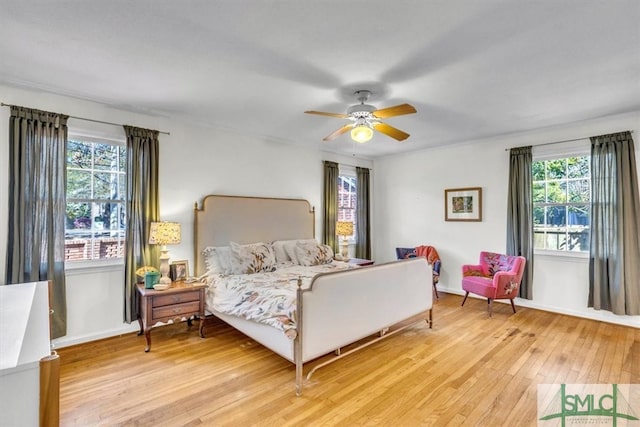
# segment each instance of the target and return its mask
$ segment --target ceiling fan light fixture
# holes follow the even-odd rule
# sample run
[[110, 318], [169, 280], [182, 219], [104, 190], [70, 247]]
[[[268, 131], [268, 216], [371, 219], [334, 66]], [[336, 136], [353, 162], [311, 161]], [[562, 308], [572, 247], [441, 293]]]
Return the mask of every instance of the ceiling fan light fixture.
[[359, 124], [354, 126], [351, 132], [351, 138], [355, 141], [359, 143], [365, 143], [371, 140], [373, 135], [373, 129], [366, 124]]

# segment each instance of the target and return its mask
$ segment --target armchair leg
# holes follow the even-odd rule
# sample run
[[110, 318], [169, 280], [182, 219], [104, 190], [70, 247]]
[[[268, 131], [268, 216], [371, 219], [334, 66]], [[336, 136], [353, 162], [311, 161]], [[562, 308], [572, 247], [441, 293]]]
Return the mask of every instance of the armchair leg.
[[467, 298], [469, 294], [469, 292], [467, 291], [461, 305], [462, 307], [466, 301]]
[[512, 307], [513, 313], [516, 313], [516, 310], [513, 299], [510, 299], [510, 302]]
[[437, 288], [435, 283], [433, 283], [433, 291], [435, 295], [435, 299], [438, 300], [439, 298], [438, 291], [437, 293]]
[[492, 299], [490, 298], [488, 298], [488, 304], [489, 316], [492, 317]]

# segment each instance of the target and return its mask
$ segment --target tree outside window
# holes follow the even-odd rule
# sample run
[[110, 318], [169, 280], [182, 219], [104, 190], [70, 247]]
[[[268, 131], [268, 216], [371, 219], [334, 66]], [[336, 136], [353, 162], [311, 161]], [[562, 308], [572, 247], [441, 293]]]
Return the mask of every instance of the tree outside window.
[[67, 193], [65, 231], [65, 260], [70, 262], [84, 260], [93, 260], [115, 258], [124, 258], [125, 227], [125, 212], [126, 176], [125, 172], [126, 148], [121, 145], [103, 141], [83, 140], [79, 138], [72, 138], [67, 141], [67, 176], [66, 189]]
[[533, 178], [533, 189], [534, 248], [537, 249], [572, 252], [589, 252], [590, 208], [591, 193], [590, 182], [590, 156], [574, 156], [548, 160], [534, 161], [532, 166]]

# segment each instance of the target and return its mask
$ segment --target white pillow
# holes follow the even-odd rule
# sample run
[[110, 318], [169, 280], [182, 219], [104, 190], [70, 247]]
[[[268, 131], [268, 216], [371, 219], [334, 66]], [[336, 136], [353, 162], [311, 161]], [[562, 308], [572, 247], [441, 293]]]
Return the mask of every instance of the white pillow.
[[291, 258], [287, 254], [285, 250], [285, 244], [293, 241], [289, 240], [281, 240], [272, 242], [272, 246], [274, 251], [277, 263], [281, 263], [291, 261]]
[[307, 243], [311, 244], [318, 245], [318, 242], [314, 239], [299, 239], [293, 240], [284, 241], [284, 248], [285, 252], [294, 264], [300, 265], [297, 255], [296, 250], [296, 245], [299, 243]]
[[207, 247], [202, 252], [204, 259], [207, 274], [231, 274], [232, 256], [231, 248], [228, 245], [223, 247]]
[[327, 245], [321, 245], [316, 242], [311, 243], [309, 242], [299, 242], [296, 244], [295, 251], [299, 264], [303, 266], [311, 266], [331, 263], [334, 255], [333, 250]]
[[262, 242], [245, 245], [241, 245], [234, 242], [230, 242], [232, 257], [232, 272], [235, 274], [250, 274], [262, 272], [272, 272], [276, 270], [276, 260], [274, 252], [271, 245]]

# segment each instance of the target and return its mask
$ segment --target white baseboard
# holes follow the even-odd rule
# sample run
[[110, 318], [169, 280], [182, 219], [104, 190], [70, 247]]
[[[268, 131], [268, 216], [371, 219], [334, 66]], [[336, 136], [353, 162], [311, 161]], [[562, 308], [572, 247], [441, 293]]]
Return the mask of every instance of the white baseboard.
[[[616, 315], [608, 311], [602, 311], [590, 309], [587, 311], [581, 311], [544, 305], [535, 302], [530, 300], [520, 298], [516, 298], [514, 302], [517, 308], [519, 306], [566, 315], [625, 326], [640, 328], [640, 316], [622, 316]], [[464, 296], [465, 292], [461, 289], [454, 289], [438, 286], [438, 292], [442, 292]], [[496, 303], [510, 304], [508, 300], [495, 300]], [[469, 296], [478, 299], [485, 299], [470, 293]]]
[[133, 322], [130, 324], [123, 324], [122, 327], [100, 332], [98, 333], [73, 336], [65, 336], [52, 340], [53, 349], [66, 347], [112, 337], [139, 331], [140, 329], [138, 322]]

